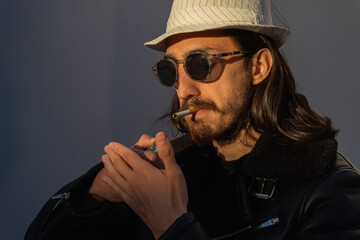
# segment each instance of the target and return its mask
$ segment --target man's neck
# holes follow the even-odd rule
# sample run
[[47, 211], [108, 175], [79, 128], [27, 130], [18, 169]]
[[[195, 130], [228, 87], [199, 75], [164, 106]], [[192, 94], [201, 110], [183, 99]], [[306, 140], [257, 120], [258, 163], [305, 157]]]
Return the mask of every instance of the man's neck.
[[247, 131], [252, 134], [255, 139], [254, 139], [248, 135], [246, 130], [244, 129], [240, 132], [239, 136], [233, 143], [227, 144], [219, 144], [218, 142], [214, 141], [213, 140], [213, 144], [220, 158], [226, 161], [229, 161], [236, 160], [248, 153], [252, 150], [256, 142], [260, 136], [262, 134], [257, 132], [251, 128]]

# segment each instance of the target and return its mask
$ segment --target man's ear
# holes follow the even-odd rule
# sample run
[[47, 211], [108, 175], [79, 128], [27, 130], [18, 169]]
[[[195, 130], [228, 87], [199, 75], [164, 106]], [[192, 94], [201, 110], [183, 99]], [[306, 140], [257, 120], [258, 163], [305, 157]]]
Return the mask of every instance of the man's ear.
[[269, 74], [272, 68], [273, 63], [273, 59], [270, 50], [267, 48], [263, 48], [253, 55], [252, 62], [252, 83], [253, 85], [257, 85], [261, 83]]

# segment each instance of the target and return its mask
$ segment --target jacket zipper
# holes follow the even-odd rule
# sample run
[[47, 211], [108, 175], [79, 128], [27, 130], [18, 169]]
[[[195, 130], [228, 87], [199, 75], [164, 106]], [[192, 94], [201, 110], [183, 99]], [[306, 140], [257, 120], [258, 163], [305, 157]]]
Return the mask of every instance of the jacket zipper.
[[273, 226], [278, 225], [280, 221], [279, 218], [273, 218], [261, 224], [254, 228], [254, 230], [260, 230]]
[[59, 199], [53, 208], [52, 211], [54, 211], [59, 204], [64, 200], [68, 200], [66, 199], [70, 198], [70, 192], [65, 192], [67, 193], [57, 194], [59, 195], [55, 195], [50, 199]]
[[252, 229], [255, 231], [261, 230], [274, 226], [278, 225], [280, 222], [279, 218], [273, 218], [264, 222], [259, 225], [255, 226], [248, 226], [237, 231], [233, 233], [216, 238], [212, 239], [213, 240], [220, 240], [235, 239], [235, 237], [240, 237], [238, 236], [242, 233], [244, 233]]

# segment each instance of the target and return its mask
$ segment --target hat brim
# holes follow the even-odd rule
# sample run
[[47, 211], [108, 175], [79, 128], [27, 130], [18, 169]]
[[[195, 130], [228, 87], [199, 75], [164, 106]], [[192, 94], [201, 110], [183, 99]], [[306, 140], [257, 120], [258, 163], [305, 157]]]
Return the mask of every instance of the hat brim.
[[281, 47], [286, 41], [290, 35], [289, 29], [276, 26], [262, 25], [254, 25], [250, 24], [246, 25], [242, 25], [236, 24], [232, 25], [226, 24], [226, 26], [217, 25], [211, 26], [207, 25], [206, 27], [198, 26], [183, 27], [182, 29], [178, 29], [174, 31], [165, 33], [161, 35], [153, 40], [145, 43], [144, 45], [152, 49], [159, 51], [165, 52], [167, 47], [166, 40], [170, 37], [175, 35], [187, 33], [200, 32], [209, 30], [224, 29], [238, 29], [250, 31], [262, 34], [272, 39], [275, 43], [277, 47]]

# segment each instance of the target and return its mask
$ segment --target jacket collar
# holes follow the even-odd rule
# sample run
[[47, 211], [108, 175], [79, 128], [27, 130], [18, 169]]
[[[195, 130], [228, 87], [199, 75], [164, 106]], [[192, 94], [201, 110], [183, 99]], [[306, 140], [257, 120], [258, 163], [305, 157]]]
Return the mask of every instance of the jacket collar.
[[307, 143], [300, 143], [287, 138], [277, 138], [273, 137], [268, 133], [264, 132], [258, 140], [251, 152], [239, 159], [240, 160], [236, 169], [240, 171], [243, 174], [250, 177], [275, 178], [316, 178], [326, 176], [331, 170], [335, 163], [337, 147], [337, 141], [333, 138], [326, 139]]
[[[330, 172], [336, 161], [337, 141], [333, 138], [326, 139], [307, 143], [300, 143], [290, 139], [282, 137], [274, 137], [265, 131], [259, 138], [251, 152], [239, 159], [235, 167], [235, 171], [249, 177], [272, 178], [272, 179], [281, 178], [316, 178], [325, 176]], [[192, 155], [196, 153], [201, 155], [207, 159], [206, 163], [211, 163], [210, 156], [216, 154], [215, 149], [211, 146], [195, 147], [189, 136], [186, 135], [172, 141], [176, 153], [183, 153]], [[190, 156], [191, 161], [195, 160]], [[186, 159], [190, 160], [187, 156]]]

